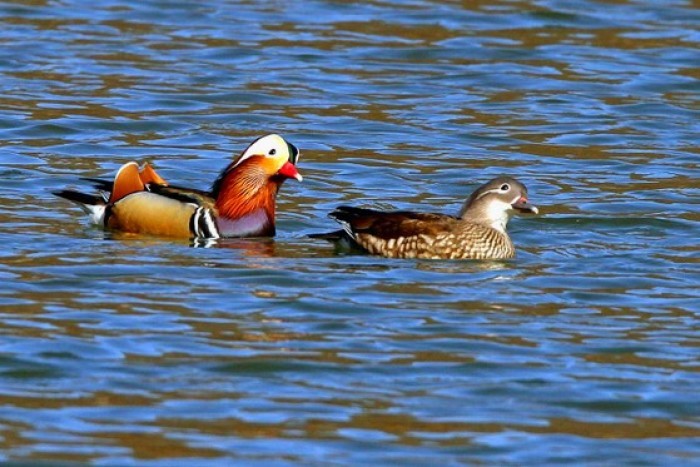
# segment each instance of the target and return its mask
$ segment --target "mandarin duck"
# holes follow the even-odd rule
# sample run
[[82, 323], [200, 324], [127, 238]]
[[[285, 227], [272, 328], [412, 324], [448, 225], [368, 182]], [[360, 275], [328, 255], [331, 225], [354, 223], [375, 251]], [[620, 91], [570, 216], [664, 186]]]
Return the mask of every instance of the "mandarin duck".
[[162, 236], [201, 239], [232, 237], [275, 236], [275, 200], [282, 183], [289, 177], [302, 182], [302, 177], [295, 167], [299, 157], [299, 149], [278, 135], [272, 134], [257, 139], [224, 169], [208, 191], [172, 186], [167, 183], [147, 164], [140, 170], [135, 162], [126, 163], [119, 169], [113, 182], [97, 179], [91, 179], [99, 189], [111, 191], [109, 195], [93, 195], [71, 190], [56, 191], [55, 195], [77, 203], [89, 214], [92, 221], [102, 227], [126, 232]]
[[330, 240], [344, 240], [370, 253], [393, 258], [458, 259], [509, 259], [515, 256], [514, 246], [506, 230], [507, 223], [515, 211], [537, 214], [539, 210], [528, 202], [526, 186], [511, 177], [499, 177], [491, 180], [474, 191], [456, 217], [442, 214], [401, 211], [388, 212], [345, 206], [339, 207], [328, 215], [342, 225], [342, 230], [325, 234], [313, 234], [312, 237]]

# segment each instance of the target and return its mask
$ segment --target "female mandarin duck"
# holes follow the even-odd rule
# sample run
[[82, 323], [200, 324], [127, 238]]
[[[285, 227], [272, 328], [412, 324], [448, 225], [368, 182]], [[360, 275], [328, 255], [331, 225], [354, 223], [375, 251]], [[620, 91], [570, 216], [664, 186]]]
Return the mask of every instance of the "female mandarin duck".
[[224, 169], [209, 192], [168, 185], [147, 163], [141, 171], [135, 162], [129, 162], [120, 168], [113, 183], [93, 179], [97, 187], [111, 191], [109, 197], [92, 195], [70, 190], [59, 191], [54, 194], [79, 204], [90, 216], [93, 222], [106, 228], [135, 233], [184, 238], [205, 238], [271, 236], [275, 235], [275, 203], [277, 192], [286, 178], [302, 179], [295, 165], [299, 156], [298, 149], [278, 135], [272, 134], [257, 139]]
[[515, 211], [537, 214], [539, 210], [528, 202], [526, 187], [515, 179], [508, 177], [498, 177], [479, 187], [468, 199], [457, 217], [441, 214], [401, 211], [387, 212], [344, 206], [339, 207], [328, 216], [342, 224], [343, 230], [329, 234], [312, 235], [317, 238], [335, 239], [346, 238], [370, 253], [395, 258], [460, 259], [507, 259], [515, 256], [515, 249], [506, 229], [507, 223]]

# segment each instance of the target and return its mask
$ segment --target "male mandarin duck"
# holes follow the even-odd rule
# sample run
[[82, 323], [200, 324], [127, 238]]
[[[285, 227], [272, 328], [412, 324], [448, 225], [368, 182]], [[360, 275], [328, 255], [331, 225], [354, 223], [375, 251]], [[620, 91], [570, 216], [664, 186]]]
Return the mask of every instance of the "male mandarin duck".
[[401, 211], [385, 212], [369, 209], [341, 206], [328, 215], [342, 225], [343, 230], [327, 234], [316, 234], [311, 237], [333, 240], [346, 239], [370, 253], [395, 258], [458, 259], [508, 259], [515, 256], [515, 248], [506, 230], [507, 223], [515, 211], [537, 214], [539, 210], [528, 202], [526, 186], [514, 179], [509, 177], [499, 177], [491, 180], [474, 191], [464, 205], [457, 217], [442, 214]]
[[133, 233], [186, 238], [207, 238], [271, 236], [275, 235], [275, 202], [278, 191], [285, 180], [290, 177], [302, 182], [302, 177], [295, 167], [299, 157], [299, 149], [278, 135], [272, 134], [257, 139], [225, 168], [214, 183], [210, 192], [168, 185], [147, 163], [140, 171], [136, 162], [129, 162], [120, 168], [113, 183], [97, 179], [90, 179], [101, 189], [111, 191], [110, 195], [97, 196], [70, 190], [53, 192], [58, 196], [77, 203], [89, 214], [93, 222], [106, 228]]

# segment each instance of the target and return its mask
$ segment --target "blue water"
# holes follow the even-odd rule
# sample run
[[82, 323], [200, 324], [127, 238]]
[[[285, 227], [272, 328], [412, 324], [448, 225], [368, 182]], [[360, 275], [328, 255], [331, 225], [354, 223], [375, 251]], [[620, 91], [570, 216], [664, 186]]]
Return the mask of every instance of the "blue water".
[[[22, 464], [179, 465], [533, 464], [700, 465], [700, 292], [699, 35], [700, 11], [689, 2], [621, 1], [340, 2], [70, 1], [5, 3], [0, 9], [0, 461]], [[206, 189], [229, 160], [257, 136], [278, 131], [301, 149], [304, 183], [286, 182], [278, 202], [278, 237], [224, 241], [210, 248], [192, 248], [189, 242], [116, 234], [94, 228], [78, 208], [51, 195], [51, 190], [86, 187], [79, 177], [110, 177], [127, 160], [148, 161], [170, 182]], [[393, 260], [343, 252], [305, 235], [336, 228], [327, 215], [337, 204], [455, 213], [474, 187], [501, 173], [524, 181], [541, 215], [513, 218], [509, 227], [519, 255], [509, 262]]]

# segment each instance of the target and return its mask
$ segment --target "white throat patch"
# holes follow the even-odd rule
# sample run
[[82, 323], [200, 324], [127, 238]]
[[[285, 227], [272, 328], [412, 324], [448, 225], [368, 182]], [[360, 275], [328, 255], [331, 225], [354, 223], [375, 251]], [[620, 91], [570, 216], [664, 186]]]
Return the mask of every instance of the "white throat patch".
[[488, 204], [486, 212], [487, 217], [490, 221], [491, 227], [505, 234], [507, 224], [513, 213], [513, 209], [510, 203], [505, 202], [498, 199], [495, 199]]

